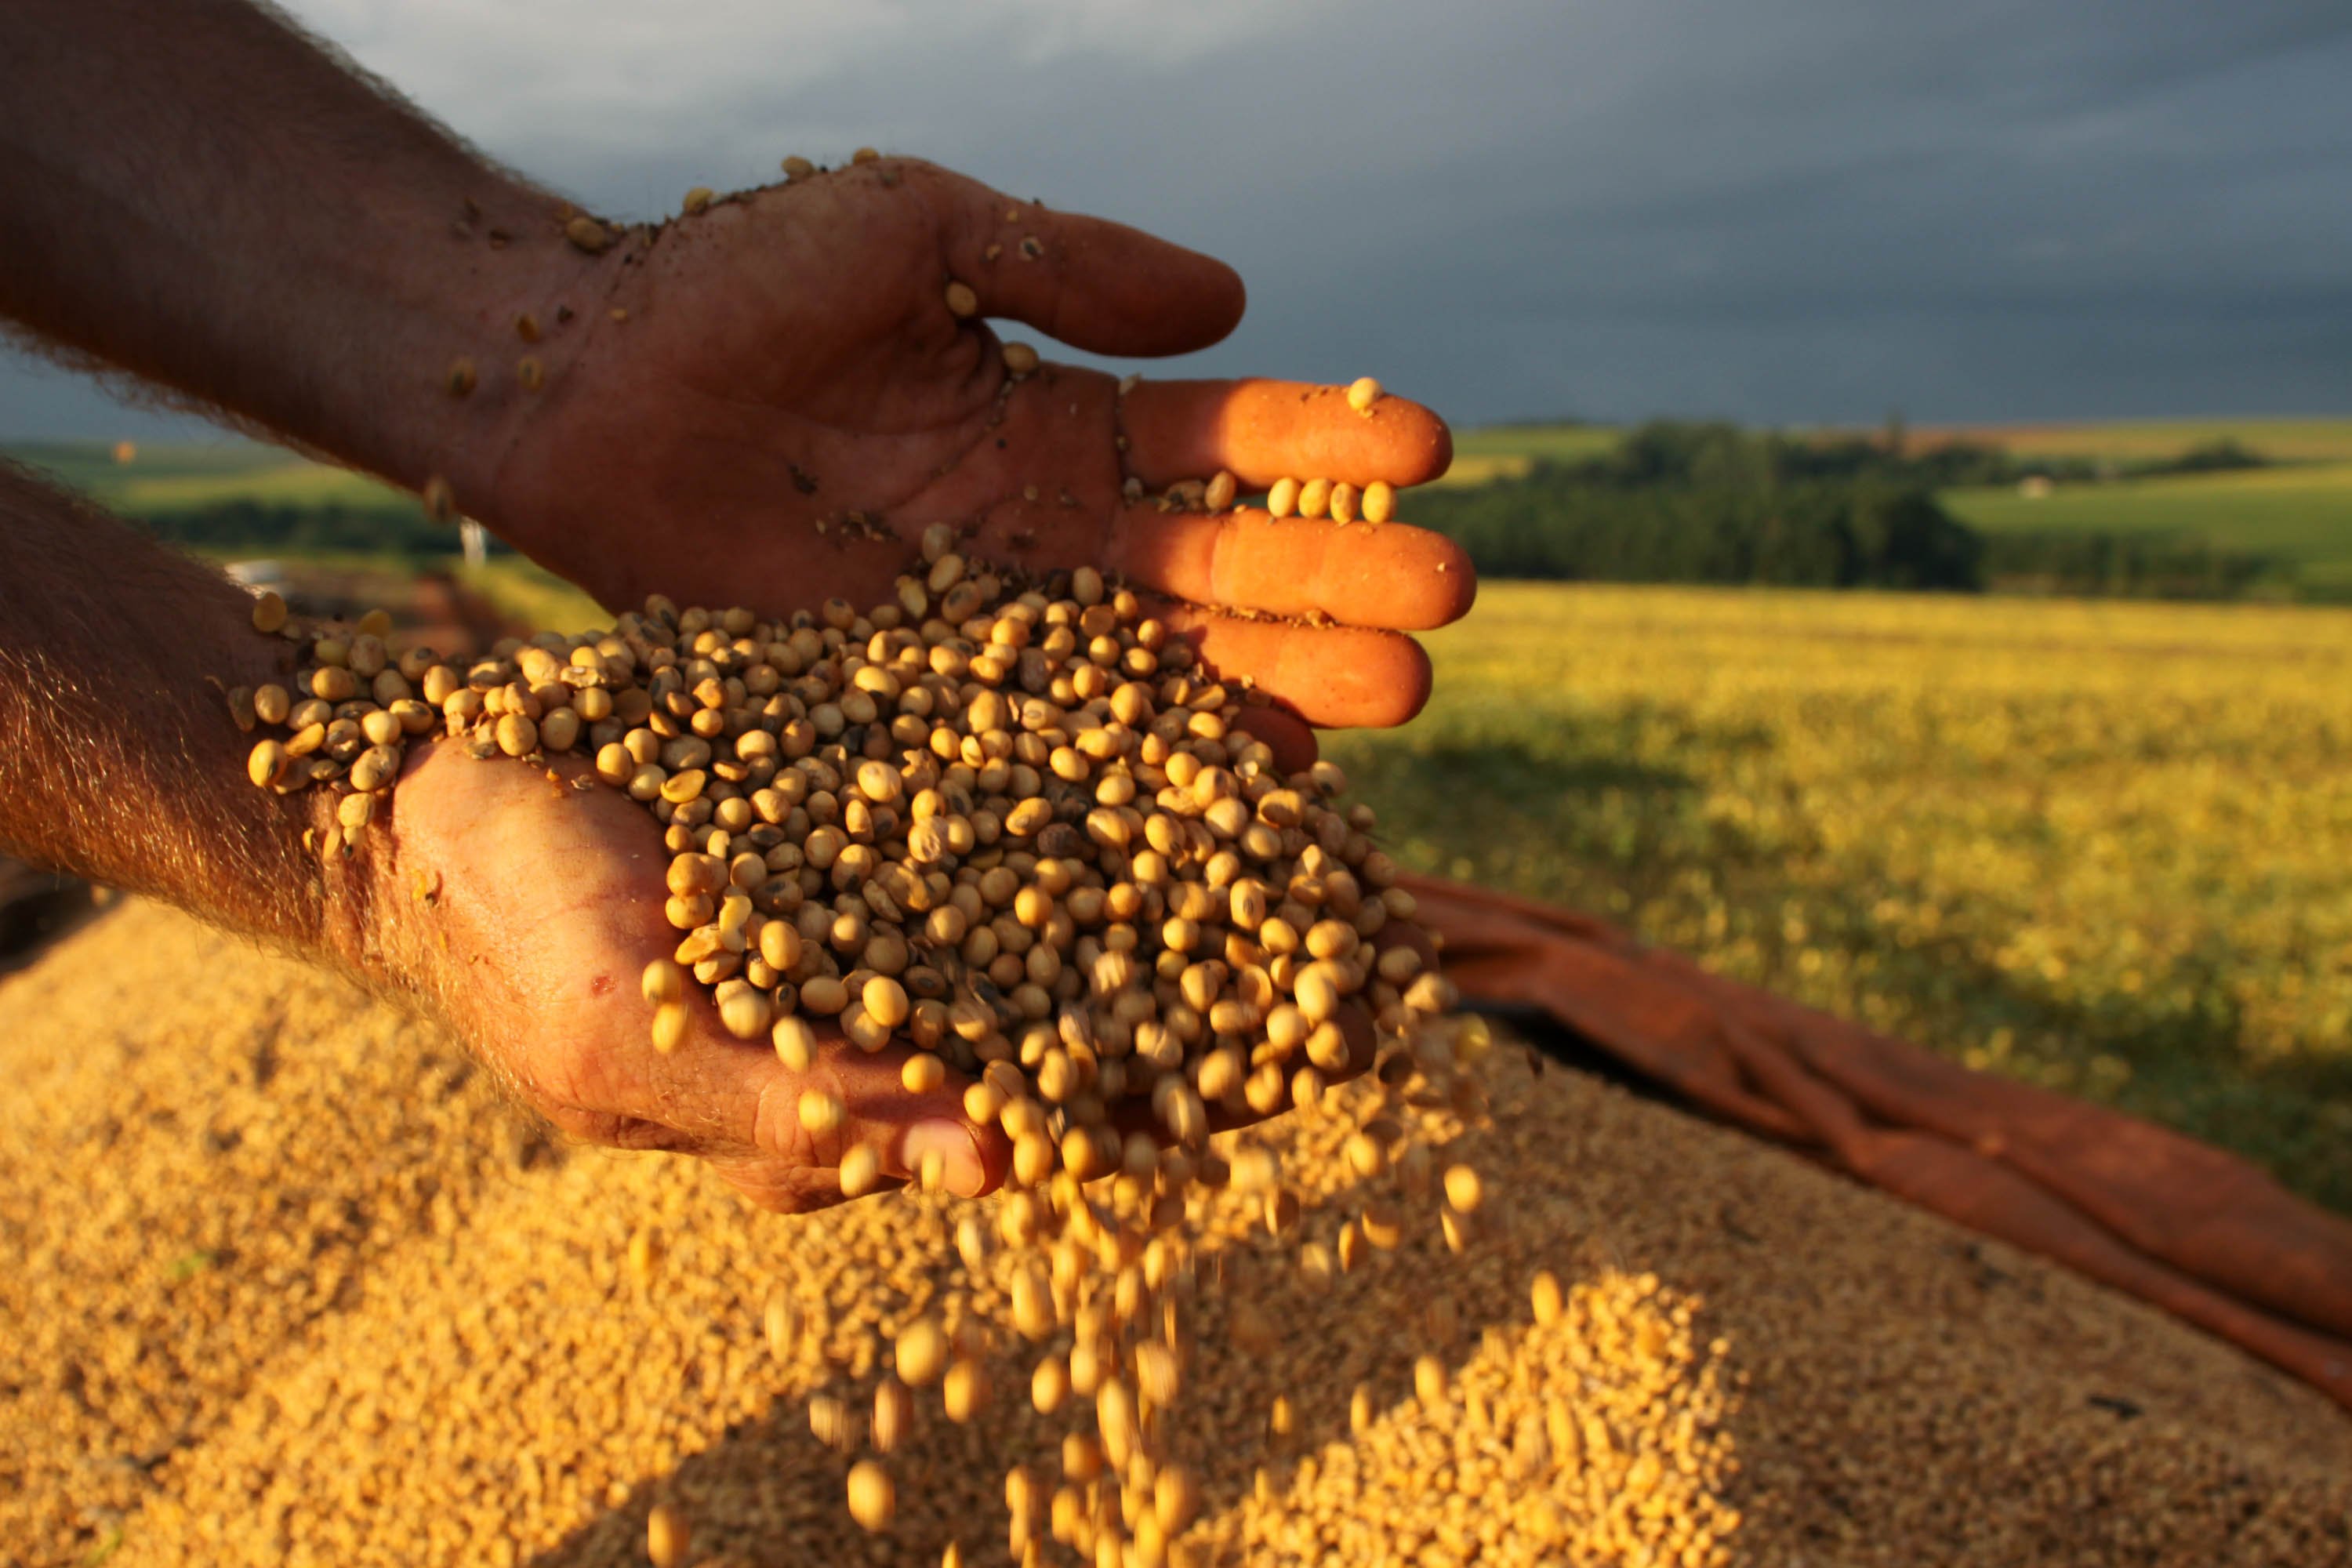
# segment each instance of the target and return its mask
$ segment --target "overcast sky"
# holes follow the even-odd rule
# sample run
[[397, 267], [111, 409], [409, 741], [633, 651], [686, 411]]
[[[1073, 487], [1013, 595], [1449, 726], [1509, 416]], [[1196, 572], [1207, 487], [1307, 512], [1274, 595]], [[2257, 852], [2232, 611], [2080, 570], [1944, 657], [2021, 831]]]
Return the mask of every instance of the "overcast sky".
[[[608, 213], [654, 216], [690, 185], [766, 182], [788, 151], [833, 163], [861, 143], [937, 158], [1021, 195], [1146, 226], [1233, 261], [1250, 284], [1251, 313], [1235, 337], [1186, 367], [1340, 379], [1369, 372], [1467, 425], [1519, 417], [1718, 414], [1763, 422], [1992, 420], [2171, 414], [2352, 411], [2352, 5], [2240, 1], [1538, 0], [299, 0], [295, 13], [491, 153]], [[158, 432], [69, 376], [0, 360], [0, 437]]]

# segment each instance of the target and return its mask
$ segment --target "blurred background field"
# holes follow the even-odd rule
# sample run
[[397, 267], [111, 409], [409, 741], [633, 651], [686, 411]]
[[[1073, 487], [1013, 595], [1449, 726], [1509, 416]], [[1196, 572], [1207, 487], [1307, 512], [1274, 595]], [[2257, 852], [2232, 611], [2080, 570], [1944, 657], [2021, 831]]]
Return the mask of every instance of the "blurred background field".
[[[1453, 472], [1416, 507], [1415, 519], [1462, 538], [1488, 577], [1923, 587], [2102, 595], [2352, 602], [2352, 418], [2244, 419], [2039, 426], [1759, 433], [1704, 424], [1503, 426], [1458, 433]], [[376, 481], [267, 447], [234, 441], [112, 447], [99, 443], [22, 444], [6, 451], [183, 544], [210, 554], [393, 556], [422, 564], [451, 556], [453, 534], [425, 521], [412, 499]], [[1660, 548], [1664, 537], [1709, 548]]]
[[1328, 748], [1379, 808], [1400, 858], [1415, 868], [1589, 909], [1734, 975], [2000, 1071], [2155, 1118], [2249, 1155], [2307, 1194], [2352, 1212], [2352, 611], [2330, 608], [2136, 604], [1495, 583], [1465, 624], [1433, 636], [1438, 693], [1422, 719], [1399, 732], [1338, 736]]
[[[1450, 484], [1407, 509], [1466, 538], [1540, 534], [1585, 497], [1607, 500], [1562, 557], [1654, 528], [1656, 498], [1730, 509], [1664, 513], [1690, 528], [1750, 526], [1696, 563], [1744, 586], [1504, 581], [1492, 562], [1474, 616], [1430, 639], [1439, 683], [1428, 712], [1402, 731], [1332, 739], [1409, 865], [1597, 911], [1721, 970], [1998, 1070], [2148, 1115], [2249, 1155], [2307, 1194], [2352, 1214], [2352, 419], [2198, 422], [1759, 436], [1711, 427], [1511, 426], [1464, 433]], [[422, 570], [447, 571], [517, 622], [572, 629], [600, 616], [576, 591], [503, 549], [471, 568], [407, 496], [272, 449], [235, 444], [112, 450], [92, 444], [12, 450], [190, 548], [380, 597]], [[1839, 557], [1775, 535], [1781, 496], [1801, 500], [1826, 539], [1873, 572], [1904, 571], [1903, 527], [1944, 553], [1972, 538], [1979, 579], [1961, 593], [1836, 593], [1769, 584], [1832, 580]], [[1856, 518], [1895, 517], [1878, 556], [1853, 542]], [[2002, 557], [2005, 536], [2041, 553]], [[1994, 472], [2000, 483], [1931, 484]]]
[[140, 520], [167, 540], [218, 563], [252, 562], [268, 573], [281, 568], [359, 597], [394, 595], [421, 570], [446, 573], [484, 595], [506, 616], [537, 627], [568, 631], [598, 623], [598, 607], [569, 584], [491, 540], [487, 560], [476, 566], [463, 562], [457, 531], [425, 518], [415, 497], [368, 477], [310, 460], [278, 447], [226, 440], [165, 444], [23, 443], [0, 449], [0, 454], [45, 472], [119, 514]]

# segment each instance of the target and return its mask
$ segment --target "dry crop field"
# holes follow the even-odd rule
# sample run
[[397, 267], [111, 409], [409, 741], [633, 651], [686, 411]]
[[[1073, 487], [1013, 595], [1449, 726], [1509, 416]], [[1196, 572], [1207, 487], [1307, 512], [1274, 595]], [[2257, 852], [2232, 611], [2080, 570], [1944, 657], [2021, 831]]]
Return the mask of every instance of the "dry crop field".
[[2305, 1193], [2352, 1212], [2352, 614], [2337, 610], [1490, 584], [1467, 622], [1432, 638], [1439, 690], [1424, 718], [1396, 734], [1343, 737], [1329, 748], [1379, 809], [1404, 864], [1599, 911], [1724, 972], [1909, 1037], [1969, 1061], [2154, 1117], [2253, 1157]]

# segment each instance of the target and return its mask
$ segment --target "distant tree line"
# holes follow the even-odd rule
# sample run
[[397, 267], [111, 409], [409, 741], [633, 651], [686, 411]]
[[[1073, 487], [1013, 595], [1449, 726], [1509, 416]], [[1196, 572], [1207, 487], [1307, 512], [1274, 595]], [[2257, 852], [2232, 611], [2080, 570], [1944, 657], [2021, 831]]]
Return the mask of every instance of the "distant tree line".
[[2053, 531], [2046, 532], [2002, 532], [1987, 535], [1982, 561], [1985, 586], [2003, 593], [2042, 593], [2077, 597], [2106, 596], [2200, 599], [2237, 598], [2264, 588], [2283, 585], [2287, 578], [2279, 561], [2259, 553], [2217, 548], [2203, 542], [2155, 535]]
[[1413, 521], [1453, 537], [1469, 552], [1481, 573], [1496, 576], [1623, 582], [1686, 582], [1969, 590], [1981, 586], [1982, 540], [1937, 505], [1931, 491], [1977, 458], [1942, 447], [1908, 458], [1882, 443], [1844, 439], [1814, 443], [1717, 424], [1656, 422], [1635, 428], [1614, 450], [1576, 462], [1538, 464], [1524, 475], [1478, 487], [1423, 492], [1414, 500]]
[[[355, 506], [345, 503], [272, 504], [239, 499], [147, 514], [138, 520], [159, 538], [187, 548], [257, 554], [349, 553], [393, 556], [410, 561], [446, 558], [459, 549], [456, 526], [436, 523], [415, 506]], [[493, 552], [508, 548], [492, 539], [488, 546]]]
[[[2225, 596], [2242, 592], [2273, 570], [2266, 559], [2151, 536], [2056, 532], [1985, 536], [1952, 516], [1935, 498], [1947, 486], [2014, 483], [2028, 476], [2086, 479], [2071, 462], [2021, 464], [2000, 449], [1958, 442], [1910, 448], [1900, 438], [1803, 437], [1748, 431], [1727, 424], [1658, 421], [1634, 428], [1614, 450], [1574, 462], [1539, 462], [1524, 475], [1470, 488], [1423, 491], [1413, 500], [1412, 520], [1461, 542], [1482, 574], [1500, 578], [1980, 591], [1989, 587], [2079, 595]], [[2228, 442], [2167, 464], [2198, 472], [2262, 460]]]

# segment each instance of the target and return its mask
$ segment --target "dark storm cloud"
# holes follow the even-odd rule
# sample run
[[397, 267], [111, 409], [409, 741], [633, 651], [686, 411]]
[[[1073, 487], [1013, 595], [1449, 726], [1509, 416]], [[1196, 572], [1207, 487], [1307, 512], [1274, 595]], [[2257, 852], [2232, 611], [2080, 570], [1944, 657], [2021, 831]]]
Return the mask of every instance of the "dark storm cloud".
[[[1711, 412], [1770, 421], [2011, 417], [2352, 408], [2352, 10], [2340, 5], [1681, 4], [1167, 5], [1009, 0], [988, 5], [660, 8], [599, 0], [480, 12], [450, 0], [317, 0], [303, 15], [493, 153], [602, 205], [650, 215], [690, 184], [761, 181], [786, 149], [837, 157], [860, 142], [927, 153], [1025, 195], [1143, 224], [1232, 259], [1251, 281], [1253, 311], [1237, 337], [1185, 367], [1345, 378], [1370, 370], [1469, 423], [1522, 415]], [[110, 419], [16, 376], [0, 382], [0, 432], [112, 429]]]

